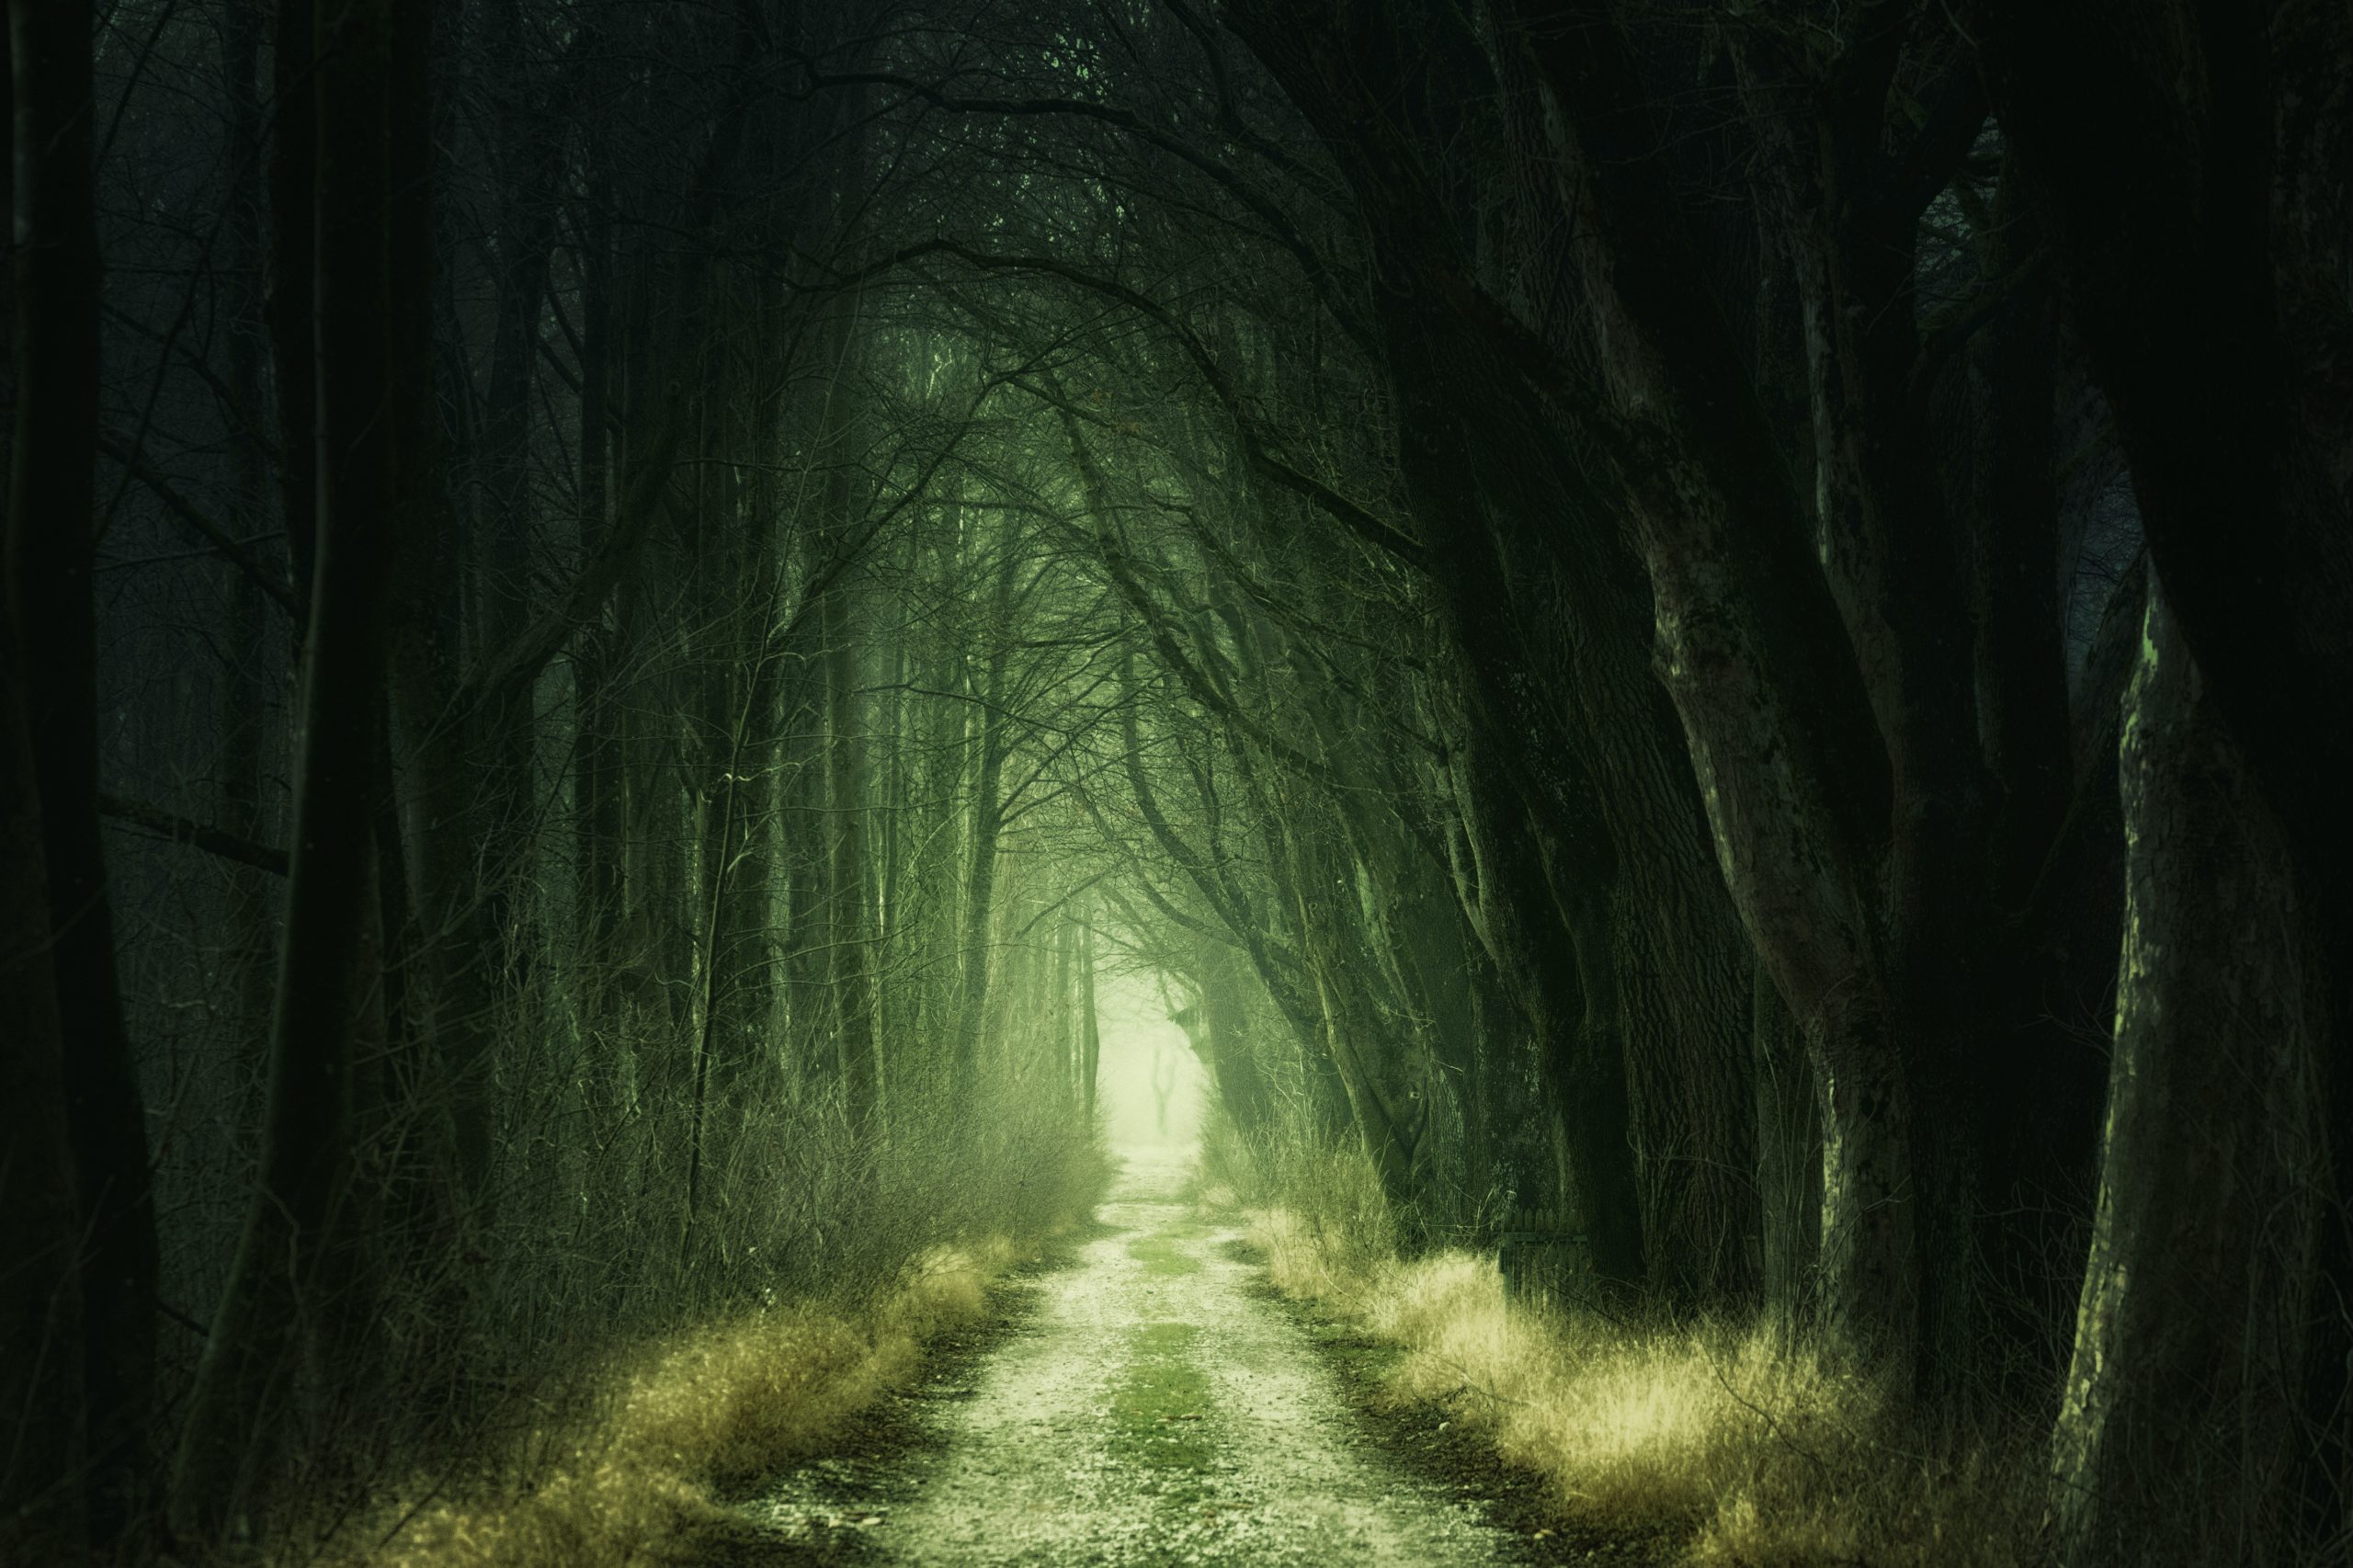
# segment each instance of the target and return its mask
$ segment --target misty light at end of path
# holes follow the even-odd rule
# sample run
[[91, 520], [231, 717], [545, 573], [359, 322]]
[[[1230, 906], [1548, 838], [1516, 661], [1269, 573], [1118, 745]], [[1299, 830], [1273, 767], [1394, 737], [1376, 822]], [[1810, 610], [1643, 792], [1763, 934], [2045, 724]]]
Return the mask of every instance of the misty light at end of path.
[[1101, 1049], [1098, 1085], [1100, 1112], [1109, 1147], [1115, 1154], [1137, 1151], [1189, 1151], [1198, 1144], [1210, 1087], [1205, 1074], [1181, 1027], [1169, 1017], [1173, 1005], [1182, 1006], [1185, 998], [1172, 991], [1165, 997], [1148, 976], [1106, 972], [1099, 981], [1098, 1000]]

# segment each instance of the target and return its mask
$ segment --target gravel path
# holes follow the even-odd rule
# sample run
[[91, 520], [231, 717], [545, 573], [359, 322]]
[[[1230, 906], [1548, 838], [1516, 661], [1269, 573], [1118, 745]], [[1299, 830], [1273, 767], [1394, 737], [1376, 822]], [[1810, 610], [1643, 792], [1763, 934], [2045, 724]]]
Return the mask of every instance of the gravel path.
[[1386, 1563], [1442, 1565], [1518, 1562], [1516, 1540], [1469, 1505], [1399, 1471], [1368, 1444], [1299, 1327], [1245, 1289], [1255, 1272], [1228, 1255], [1233, 1233], [1201, 1226], [1174, 1196], [1180, 1171], [1133, 1161], [1099, 1215], [1112, 1230], [1086, 1246], [1079, 1265], [1043, 1280], [1044, 1300], [1027, 1330], [967, 1375], [972, 1387], [925, 1390], [924, 1418], [940, 1439], [938, 1453], [895, 1483], [862, 1490], [871, 1502], [844, 1509], [842, 1493], [817, 1475], [787, 1480], [757, 1507], [765, 1527], [815, 1546], [826, 1538], [861, 1562], [967, 1564]]

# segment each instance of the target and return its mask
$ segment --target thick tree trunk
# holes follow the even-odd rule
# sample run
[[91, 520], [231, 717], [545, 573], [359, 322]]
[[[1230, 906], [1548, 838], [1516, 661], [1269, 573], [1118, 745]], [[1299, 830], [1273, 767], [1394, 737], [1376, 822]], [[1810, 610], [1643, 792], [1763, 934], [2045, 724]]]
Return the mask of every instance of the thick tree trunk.
[[77, 1561], [89, 1550], [87, 1500], [83, 1493], [87, 1434], [79, 1254], [82, 1225], [68, 1127], [61, 1030], [51, 957], [53, 937], [40, 804], [25, 715], [24, 656], [16, 638], [13, 614], [0, 606], [0, 1017], [9, 1038], [0, 1055], [0, 1102], [8, 1108], [0, 1146], [0, 1204], [8, 1265], [0, 1274], [0, 1341], [10, 1348], [0, 1363], [0, 1558], [28, 1562]]
[[1401, 1085], [1419, 1128], [1412, 1165], [1413, 1195], [1424, 1223], [1434, 1232], [1467, 1220], [1465, 1132], [1479, 1127], [1478, 1112], [1469, 1094], [1474, 1064], [1471, 980], [1463, 960], [1467, 932], [1431, 835], [1412, 825], [1411, 783], [1395, 777], [1379, 746], [1378, 717], [1350, 703], [1313, 697], [1305, 704], [1325, 765], [1344, 784], [1321, 790], [1321, 809], [1345, 831], [1356, 895], [1336, 912], [1360, 928], [1364, 983], [1378, 972], [1387, 994], [1370, 993], [1373, 1011], [1389, 1018], [1390, 1053], [1401, 1060]]
[[99, 255], [93, 197], [92, 7], [50, 0], [16, 0], [9, 7], [14, 127], [16, 412], [6, 539], [6, 578], [33, 774], [45, 866], [56, 1037], [83, 1232], [81, 1335], [89, 1438], [88, 1499], [93, 1534], [102, 1544], [120, 1537], [140, 1506], [153, 1408], [157, 1247], [144, 1113], [122, 1015], [112, 918], [97, 808], [97, 717], [95, 483], [100, 411]]
[[[1654, 126], [1654, 100], [1607, 6], [1540, 21], [1523, 6], [1496, 6], [1505, 48], [1523, 50], [1560, 108], [1555, 164], [1562, 190], [1610, 213], [1607, 244], [1588, 252], [1588, 280], [1607, 324], [1618, 397], [1653, 425], [1652, 445], [1622, 470], [1654, 594], [1658, 669], [1680, 715], [1726, 883], [1758, 956], [1806, 1032], [1823, 1095], [1824, 1153], [1824, 1281], [1833, 1331], [1895, 1365], [1910, 1365], [1920, 1298], [1912, 1095], [1900, 1033], [1935, 945], [1924, 934], [1953, 872], [1956, 811], [1939, 792], [1965, 781], [1935, 766], [1953, 659], [1914, 608], [1886, 597], [1930, 578], [1936, 520], [1920, 475], [1904, 471], [1903, 431], [1881, 428], [1858, 397], [1900, 387], [1908, 277], [1888, 282], [1887, 225], [1859, 208], [1836, 253], [1802, 259], [1817, 378], [1837, 372], [1816, 400], [1825, 516], [1811, 518], [1793, 488], [1770, 420], [1748, 391], [1745, 359], [1716, 310]], [[1908, 417], [1900, 389], [1881, 423]], [[1813, 549], [1820, 522], [1833, 582]]]
[[1767, 1312], [1788, 1332], [1809, 1318], [1820, 1245], [1824, 1167], [1818, 1100], [1802, 1035], [1769, 976], [1760, 968], [1753, 979], [1756, 1107], [1758, 1156], [1756, 1182], [1760, 1199], [1759, 1274]]
[[2282, 833], [2159, 588], [2153, 583], [2121, 750], [2128, 855], [2126, 910], [2101, 1191], [2071, 1372], [2053, 1442], [2055, 1561], [2084, 1567], [2151, 1562], [2237, 1563], [2266, 1556], [2296, 1510], [2293, 1491], [2304, 1446], [2300, 1404], [2326, 1173], [2326, 1107], [2319, 1092], [2325, 960], [2311, 942]]
[[289, 879], [288, 932], [272, 1027], [270, 1087], [260, 1179], [190, 1398], [168, 1504], [173, 1533], [198, 1546], [222, 1543], [248, 1508], [285, 1415], [286, 1381], [298, 1326], [347, 1287], [335, 1238], [351, 1173], [350, 1120], [355, 1050], [365, 1027], [363, 984], [372, 913], [382, 619], [392, 531], [390, 394], [390, 104], [392, 23], [387, 8], [369, 0], [322, 0], [319, 31], [335, 44], [319, 75], [318, 417], [324, 464], [304, 682], [295, 836]]
[[[2343, 282], [2353, 251], [2353, 190], [2341, 173], [2353, 159], [2353, 10], [2328, 5], [2212, 8], [2193, 27], [2150, 28], [2128, 6], [2052, 9], [2011, 0], [1977, 0], [1968, 14], [2005, 133], [2045, 211], [2071, 310], [2130, 463], [2148, 544], [2184, 641], [2287, 840], [2302, 919], [2322, 952], [2353, 949], [2353, 822], [2341, 804], [2353, 757], [2353, 661], [2344, 608], [2353, 586], [2353, 384], [2341, 371], [2348, 351]], [[2302, 1488], [2315, 1533], [2342, 1540], [2353, 1497], [2353, 1318], [2340, 1306], [2317, 1323], [2302, 1415], [2320, 1436]], [[2353, 1127], [2353, 1061], [2346, 1049], [2353, 1006], [2353, 964], [2328, 968], [2327, 1025], [2317, 1062], [2333, 1128]], [[2324, 1228], [2322, 1273], [2336, 1301], [2353, 1300], [2353, 1228], [2339, 1219]], [[2353, 1203], [2353, 1137], [2332, 1141], [2331, 1201]]]
[[1205, 937], [1195, 941], [1195, 971], [1199, 977], [1202, 994], [1199, 1025], [1193, 1036], [1203, 1049], [1220, 1100], [1237, 1130], [1249, 1138], [1267, 1130], [1272, 1113], [1268, 1087], [1249, 1028], [1241, 988], [1243, 981], [1231, 947]]
[[[1474, 864], [1480, 928], [1495, 963], [1529, 1028], [1538, 1083], [1557, 1122], [1563, 1169], [1543, 1186], [1552, 1192], [1519, 1191], [1521, 1206], [1532, 1206], [1547, 1196], [1574, 1215], [1597, 1275], [1611, 1286], [1636, 1286], [1645, 1278], [1638, 1180], [1633, 1161], [1623, 1061], [1606, 997], [1614, 982], [1600, 882], [1581, 865], [1567, 869], [1572, 894], [1584, 902], [1566, 909], [1547, 869], [1549, 858], [1520, 799], [1505, 785], [1492, 741], [1474, 722], [1458, 755], [1457, 790]], [[1604, 997], [1589, 994], [1597, 983]]]

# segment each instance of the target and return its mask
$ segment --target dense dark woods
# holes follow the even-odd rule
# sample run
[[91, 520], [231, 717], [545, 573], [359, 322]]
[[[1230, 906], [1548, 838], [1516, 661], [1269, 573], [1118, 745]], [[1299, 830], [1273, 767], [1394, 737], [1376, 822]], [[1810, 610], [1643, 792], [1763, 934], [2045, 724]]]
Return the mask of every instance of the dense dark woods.
[[472, 1485], [554, 1491], [556, 1412], [595, 1404], [581, 1368], [723, 1324], [890, 1300], [945, 1249], [1029, 1244], [1086, 1211], [1098, 1187], [1099, 987], [1164, 995], [1214, 1088], [1221, 1137], [1271, 1172], [1305, 1149], [1358, 1165], [1406, 1250], [1505, 1244], [1568, 1310], [1661, 1324], [1741, 1321], [1889, 1391], [1925, 1445], [1990, 1432], [2033, 1447], [2030, 1551], [2055, 1564], [2338, 1562], [2353, 1551], [2353, 9], [2315, 0], [1688, 5], [1679, 0], [12, 0], [6, 642], [0, 665], [0, 1117], [6, 1117], [0, 1555], [11, 1562], [363, 1560]]

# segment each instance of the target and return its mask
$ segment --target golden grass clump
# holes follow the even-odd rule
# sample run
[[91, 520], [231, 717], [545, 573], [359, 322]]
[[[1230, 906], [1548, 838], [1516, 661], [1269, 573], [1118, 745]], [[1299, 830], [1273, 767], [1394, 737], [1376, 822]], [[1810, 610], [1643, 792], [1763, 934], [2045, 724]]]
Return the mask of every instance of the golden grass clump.
[[1271, 1282], [1283, 1293], [1293, 1298], [1319, 1301], [1350, 1301], [1356, 1299], [1364, 1281], [1348, 1268], [1343, 1255], [1324, 1232], [1287, 1209], [1256, 1213], [1248, 1231], [1249, 1243], [1263, 1255]]
[[1279, 1290], [1337, 1312], [1403, 1353], [1385, 1382], [1395, 1398], [1438, 1403], [1485, 1433], [1504, 1459], [1546, 1476], [1565, 1514], [1590, 1527], [1662, 1540], [1682, 1561], [1712, 1568], [1784, 1568], [1836, 1563], [2000, 1568], [2031, 1559], [2036, 1472], [2025, 1446], [1928, 1435], [1893, 1390], [1778, 1332], [1719, 1322], [1643, 1324], [1506, 1302], [1493, 1261], [1461, 1250], [1372, 1262], [1288, 1209], [1255, 1211], [1249, 1232]]
[[975, 1320], [987, 1311], [986, 1286], [1017, 1260], [1015, 1245], [1001, 1236], [979, 1244], [931, 1247], [862, 1312], [795, 1305], [753, 1311], [617, 1357], [596, 1374], [578, 1414], [534, 1435], [539, 1460], [519, 1476], [484, 1474], [465, 1483], [421, 1487], [381, 1505], [365, 1528], [338, 1530], [336, 1540], [352, 1543], [323, 1559], [342, 1568], [620, 1568], [679, 1561], [694, 1541], [729, 1526], [718, 1499], [779, 1467], [822, 1449], [856, 1413], [915, 1373], [926, 1337]]

